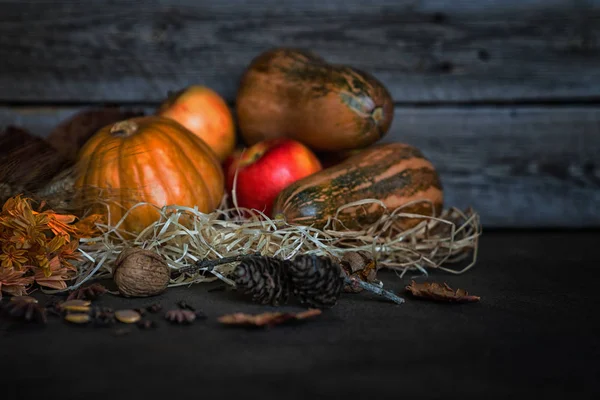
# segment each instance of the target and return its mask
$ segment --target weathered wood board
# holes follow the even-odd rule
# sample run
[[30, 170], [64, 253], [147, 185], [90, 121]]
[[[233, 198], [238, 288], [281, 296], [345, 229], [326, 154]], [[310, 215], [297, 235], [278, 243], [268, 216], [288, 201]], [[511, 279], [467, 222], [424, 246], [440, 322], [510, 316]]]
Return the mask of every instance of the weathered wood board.
[[[480, 213], [485, 227], [581, 227], [600, 226], [600, 106], [554, 107], [399, 107], [395, 108], [395, 118], [390, 132], [383, 141], [403, 141], [421, 148], [440, 171], [446, 191], [447, 205], [463, 208], [471, 205]], [[52, 128], [82, 108], [0, 108], [0, 126], [11, 124], [21, 125], [40, 136], [46, 136]], [[151, 113], [154, 107], [131, 107]]]
[[592, 101], [600, 99], [600, 0], [419, 0], [379, 0], [372, 2], [353, 0], [308, 1], [304, 0], [160, 0], [144, 1], [2, 0], [0, 6], [0, 99], [5, 104], [102, 102], [107, 101], [141, 103], [161, 101], [169, 91], [195, 83], [208, 85], [233, 102], [239, 77], [251, 59], [262, 51], [275, 46], [299, 47], [314, 50], [332, 62], [350, 64], [374, 74], [388, 86], [396, 103], [516, 102]]

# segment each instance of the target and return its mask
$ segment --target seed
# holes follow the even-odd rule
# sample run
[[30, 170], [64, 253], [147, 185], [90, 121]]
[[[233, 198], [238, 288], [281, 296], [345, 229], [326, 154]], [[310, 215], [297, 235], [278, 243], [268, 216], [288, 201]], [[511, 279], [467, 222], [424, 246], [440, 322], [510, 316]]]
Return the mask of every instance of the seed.
[[139, 316], [144, 316], [146, 312], [146, 310], [142, 308], [136, 308], [133, 310], [137, 312], [141, 315]]
[[69, 300], [62, 303], [60, 307], [64, 310], [69, 311], [84, 312], [88, 312], [90, 309], [91, 302], [86, 300]]
[[156, 303], [153, 304], [146, 308], [151, 313], [157, 313], [161, 311], [162, 310], [162, 306], [160, 304]]
[[65, 316], [65, 320], [72, 323], [81, 324], [87, 323], [89, 322], [91, 318], [88, 314], [80, 313], [70, 313]]
[[87, 300], [75, 299], [71, 300], [69, 300], [62, 303], [62, 306], [89, 306], [91, 305], [91, 301]]
[[38, 300], [30, 296], [15, 296], [11, 298], [12, 303], [13, 302], [17, 302], [32, 303], [38, 303]]
[[113, 311], [109, 308], [103, 307], [105, 308], [96, 308], [94, 311], [94, 316], [95, 324], [98, 326], [104, 327], [112, 325], [115, 321], [114, 315]]
[[177, 301], [177, 306], [178, 304], [179, 308], [186, 310], [195, 311], [195, 309], [194, 307], [190, 305], [186, 302], [182, 300], [178, 302]]
[[89, 306], [77, 306], [74, 305], [70, 306], [62, 306], [63, 309], [67, 311], [74, 312], [87, 312], [91, 309], [90, 308]]
[[115, 312], [115, 315], [116, 319], [123, 323], [134, 323], [138, 322], [141, 318], [140, 314], [134, 310], [119, 310]]
[[137, 323], [137, 324], [140, 329], [153, 329], [157, 328], [157, 324], [155, 321], [149, 320], [142, 320]]

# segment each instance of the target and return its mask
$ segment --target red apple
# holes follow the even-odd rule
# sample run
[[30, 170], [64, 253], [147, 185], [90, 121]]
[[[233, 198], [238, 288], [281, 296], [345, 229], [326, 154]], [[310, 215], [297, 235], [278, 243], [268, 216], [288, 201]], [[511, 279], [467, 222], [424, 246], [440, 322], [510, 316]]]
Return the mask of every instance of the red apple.
[[316, 155], [306, 146], [295, 140], [287, 138], [266, 139], [245, 149], [239, 149], [226, 159], [223, 165], [228, 193], [231, 197], [237, 168], [237, 178], [235, 191], [238, 207], [256, 209], [271, 217], [272, 203], [279, 192], [292, 183], [298, 180], [321, 170], [322, 166]]

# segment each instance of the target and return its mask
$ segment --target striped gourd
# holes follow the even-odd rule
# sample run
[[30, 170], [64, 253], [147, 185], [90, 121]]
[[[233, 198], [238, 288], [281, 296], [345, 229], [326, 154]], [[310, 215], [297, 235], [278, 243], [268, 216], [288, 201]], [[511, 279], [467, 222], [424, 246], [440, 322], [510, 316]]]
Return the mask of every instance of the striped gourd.
[[[401, 143], [388, 143], [370, 147], [332, 167], [327, 168], [295, 182], [281, 191], [274, 202], [272, 215], [284, 217], [287, 222], [323, 228], [329, 217], [334, 217], [339, 208], [353, 202], [368, 199], [379, 199], [390, 211], [404, 205], [402, 211], [424, 215], [439, 215], [443, 206], [443, 188], [437, 172], [431, 162], [415, 147]], [[380, 205], [372, 203], [366, 205], [344, 208], [336, 217], [348, 228], [358, 228], [374, 222], [381, 217], [384, 210]], [[408, 228], [419, 222], [419, 219], [408, 219], [403, 222], [403, 228]]]

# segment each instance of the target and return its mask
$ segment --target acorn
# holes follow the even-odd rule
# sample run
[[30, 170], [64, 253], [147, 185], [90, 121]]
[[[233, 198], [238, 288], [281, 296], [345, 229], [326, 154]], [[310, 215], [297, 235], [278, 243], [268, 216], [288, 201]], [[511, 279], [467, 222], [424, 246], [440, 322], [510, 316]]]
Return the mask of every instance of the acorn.
[[129, 248], [121, 252], [115, 262], [115, 270], [113, 274], [113, 279], [120, 293], [126, 297], [147, 297], [157, 295], [165, 291], [170, 281], [170, 270], [165, 260], [158, 254], [149, 250], [138, 248]]

